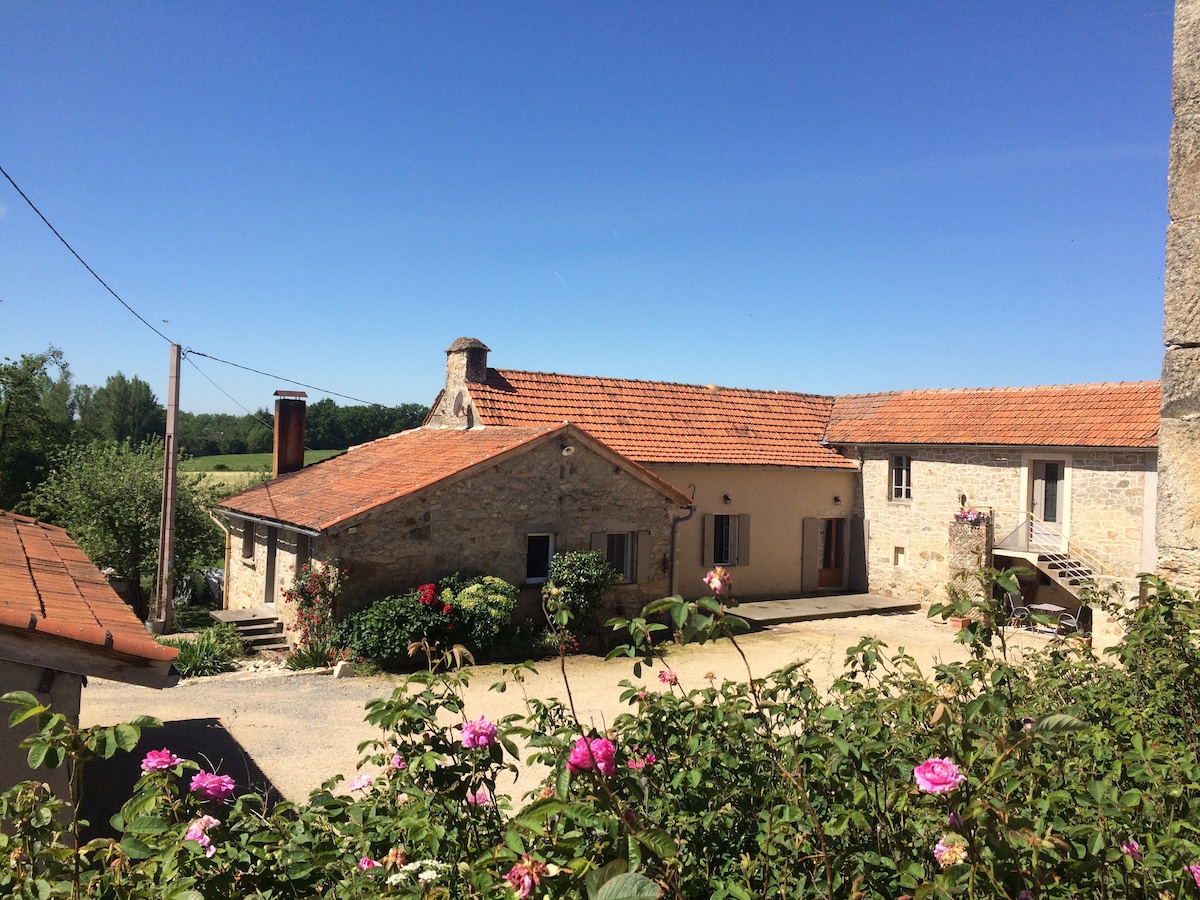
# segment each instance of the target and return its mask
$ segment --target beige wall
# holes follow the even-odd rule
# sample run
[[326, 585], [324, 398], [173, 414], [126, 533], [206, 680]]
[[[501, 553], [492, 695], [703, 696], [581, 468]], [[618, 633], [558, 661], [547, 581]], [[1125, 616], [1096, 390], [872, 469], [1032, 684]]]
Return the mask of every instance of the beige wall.
[[[82, 677], [71, 673], [53, 672], [48, 692], [38, 691], [47, 670], [0, 659], [0, 683], [5, 691], [26, 691], [36, 696], [41, 703], [50, 706], [53, 712], [63, 714], [72, 725], [78, 726]], [[68, 767], [32, 770], [27, 765], [28, 751], [18, 746], [20, 741], [34, 732], [35, 720], [28, 720], [13, 730], [7, 727], [7, 715], [15, 708], [6, 706], [4, 715], [5, 719], [0, 728], [0, 792], [20, 782], [30, 780], [48, 783], [56, 796], [64, 800], [71, 800]]]
[[[338, 559], [349, 574], [338, 612], [343, 614], [390, 594], [406, 591], [458, 571], [466, 575], [494, 575], [519, 586], [525, 586], [527, 535], [553, 533], [555, 551], [591, 549], [593, 532], [650, 532], [638, 548], [646, 557], [647, 581], [616, 587], [612, 598], [623, 614], [639, 612], [643, 603], [667, 594], [670, 521], [683, 511], [660, 492], [580, 442], [569, 460], [561, 456], [559, 442], [546, 442], [455, 482], [380, 507], [351, 528], [314, 539], [311, 552], [316, 559]], [[240, 524], [234, 520], [227, 588], [228, 606], [260, 606], [266, 556], [261, 525], [252, 561], [240, 559]], [[277, 588], [290, 583], [295, 557], [291, 535], [281, 529], [275, 563]], [[523, 590], [523, 607], [529, 610], [540, 600], [540, 584]], [[287, 625], [287, 613], [279, 603], [276, 610]]]
[[[869, 523], [869, 571], [872, 591], [930, 602], [942, 599], [949, 572], [947, 561], [948, 527], [964, 493], [969, 507], [994, 509], [994, 537], [998, 544], [1019, 524], [1029, 496], [1033, 460], [1058, 460], [1064, 463], [1065, 520], [1063, 530], [1073, 547], [1101, 563], [1109, 574], [1131, 580], [1144, 569], [1147, 556], [1147, 522], [1153, 521], [1156, 458], [1154, 453], [1098, 450], [1061, 451], [1015, 448], [875, 447], [862, 449], [863, 465], [861, 508]], [[890, 500], [889, 474], [891, 457], [897, 453], [912, 455], [912, 500]]]
[[[801, 594], [803, 519], [812, 517], [827, 518], [850, 517], [857, 478], [856, 470], [705, 466], [661, 466], [652, 470], [688, 496], [695, 496], [696, 514], [678, 527], [676, 591], [689, 600], [706, 594], [703, 578], [709, 568], [703, 563], [702, 540], [704, 514], [750, 515], [750, 564], [730, 568], [734, 597], [743, 600], [793, 598]], [[840, 506], [834, 503], [835, 495], [843, 500]], [[731, 503], [725, 504], [723, 498], [728, 493]]]

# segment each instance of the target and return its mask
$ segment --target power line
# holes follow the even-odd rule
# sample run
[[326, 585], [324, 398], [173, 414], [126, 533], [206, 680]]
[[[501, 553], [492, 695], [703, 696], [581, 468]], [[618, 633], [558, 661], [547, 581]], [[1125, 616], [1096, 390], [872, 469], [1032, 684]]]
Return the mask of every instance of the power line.
[[115, 299], [148, 328], [170, 344], [175, 343], [150, 323], [117, 294], [88, 264], [61, 235], [47, 219], [4, 169], [0, 166], [0, 172], [59, 240], [86, 269]]
[[206, 380], [215, 388], [239, 407], [242, 408], [247, 415], [260, 424], [269, 429], [273, 429], [273, 424], [266, 421], [253, 412], [218, 384], [194, 363], [188, 355], [184, 352], [184, 358], [198, 374]]
[[[91, 267], [74, 249], [41, 212], [1, 165], [0, 172], [59, 240], [98, 282], [125, 308], [152, 331], [170, 344], [176, 343], [151, 324], [116, 293]], [[209, 355], [189, 348], [183, 352], [185, 356], [192, 354], [210, 359], [214, 361], [319, 392], [369, 405], [382, 405], [327, 389], [307, 384]], [[254, 416], [246, 407], [221, 388], [189, 360], [190, 364], [217, 389], [249, 414]]]
[[222, 359], [188, 348], [184, 351], [186, 355], [197, 355], [221, 363], [291, 384], [310, 389], [319, 392], [365, 404], [384, 406], [373, 402], [302, 382]]

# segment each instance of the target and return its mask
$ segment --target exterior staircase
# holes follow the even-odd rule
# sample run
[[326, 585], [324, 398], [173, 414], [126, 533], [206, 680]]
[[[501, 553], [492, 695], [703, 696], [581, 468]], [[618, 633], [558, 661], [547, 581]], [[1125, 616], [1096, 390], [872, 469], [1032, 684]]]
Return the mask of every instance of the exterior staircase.
[[1030, 513], [1020, 513], [1020, 522], [1016, 529], [994, 544], [993, 550], [1016, 556], [1035, 566], [1070, 593], [1078, 598], [1082, 588], [1090, 584], [1095, 584], [1108, 574], [1098, 562], [1090, 558], [1058, 531], [1057, 527], [1041, 520]]
[[272, 609], [261, 607], [254, 609], [215, 610], [209, 613], [214, 619], [224, 624], [233, 624], [236, 628], [249, 654], [265, 651], [288, 652], [290, 648], [284, 634], [284, 628]]
[[1037, 566], [1072, 594], [1077, 596], [1080, 588], [1086, 582], [1096, 582], [1097, 574], [1092, 567], [1066, 553], [1038, 553], [1036, 562]]

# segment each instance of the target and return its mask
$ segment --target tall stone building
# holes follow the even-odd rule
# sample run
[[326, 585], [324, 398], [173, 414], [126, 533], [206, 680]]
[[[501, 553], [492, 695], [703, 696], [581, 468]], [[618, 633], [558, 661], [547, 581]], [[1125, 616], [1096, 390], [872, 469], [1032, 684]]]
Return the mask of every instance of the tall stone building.
[[1171, 138], [1168, 189], [1169, 224], [1166, 243], [1164, 358], [1162, 382], [1157, 538], [1160, 574], [1175, 586], [1195, 592], [1200, 588], [1200, 366], [1200, 0], [1177, 0], [1174, 37], [1173, 106], [1175, 117]]

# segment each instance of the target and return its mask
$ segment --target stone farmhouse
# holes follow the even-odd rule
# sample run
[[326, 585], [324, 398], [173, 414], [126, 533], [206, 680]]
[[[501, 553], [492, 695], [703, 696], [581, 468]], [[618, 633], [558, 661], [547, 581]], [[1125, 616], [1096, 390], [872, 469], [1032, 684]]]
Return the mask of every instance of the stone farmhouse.
[[[0, 683], [5, 691], [27, 691], [78, 726], [82, 687], [90, 676], [157, 688], [172, 687], [180, 678], [172, 663], [179, 651], [156, 643], [132, 610], [63, 529], [0, 510]], [[34, 731], [31, 719], [15, 729], [3, 728], [0, 738], [0, 791], [31, 777], [20, 741]], [[68, 766], [41, 772], [59, 798], [72, 797]]]
[[[496, 575], [538, 597], [554, 551], [600, 547], [618, 561], [625, 580], [615, 591], [617, 608], [631, 612], [668, 591], [673, 520], [687, 507], [690, 498], [575, 425], [561, 424], [514, 428], [416, 429], [365, 444], [327, 461], [290, 472], [226, 500], [221, 510], [230, 524], [225, 595], [228, 608], [251, 608], [272, 604], [302, 563], [336, 559], [351, 573], [336, 614], [344, 614], [391, 593], [402, 592], [455, 572]], [[291, 612], [280, 609], [286, 626]]]
[[[537, 594], [550, 552], [601, 548], [625, 578], [617, 602], [624, 610], [664, 593], [701, 596], [705, 572], [717, 564], [729, 568], [738, 599], [794, 598], [826, 592], [873, 592], [933, 602], [955, 570], [981, 564], [1022, 564], [1039, 573], [1023, 586], [1028, 596], [1070, 607], [1086, 578], [1124, 580], [1131, 591], [1138, 572], [1153, 570], [1158, 384], [1154, 382], [1040, 388], [922, 391], [839, 397], [519, 371], [488, 367], [489, 348], [474, 338], [459, 338], [447, 351], [446, 382], [422, 428], [356, 447], [343, 456], [287, 474], [224, 502], [231, 533], [226, 596], [230, 607], [260, 606], [277, 598], [298, 560], [339, 558], [352, 572], [350, 606], [460, 570], [498, 575]], [[983, 511], [982, 524], [956, 522], [956, 512], [969, 507]], [[964, 532], [970, 549], [966, 563], [953, 562]]]

